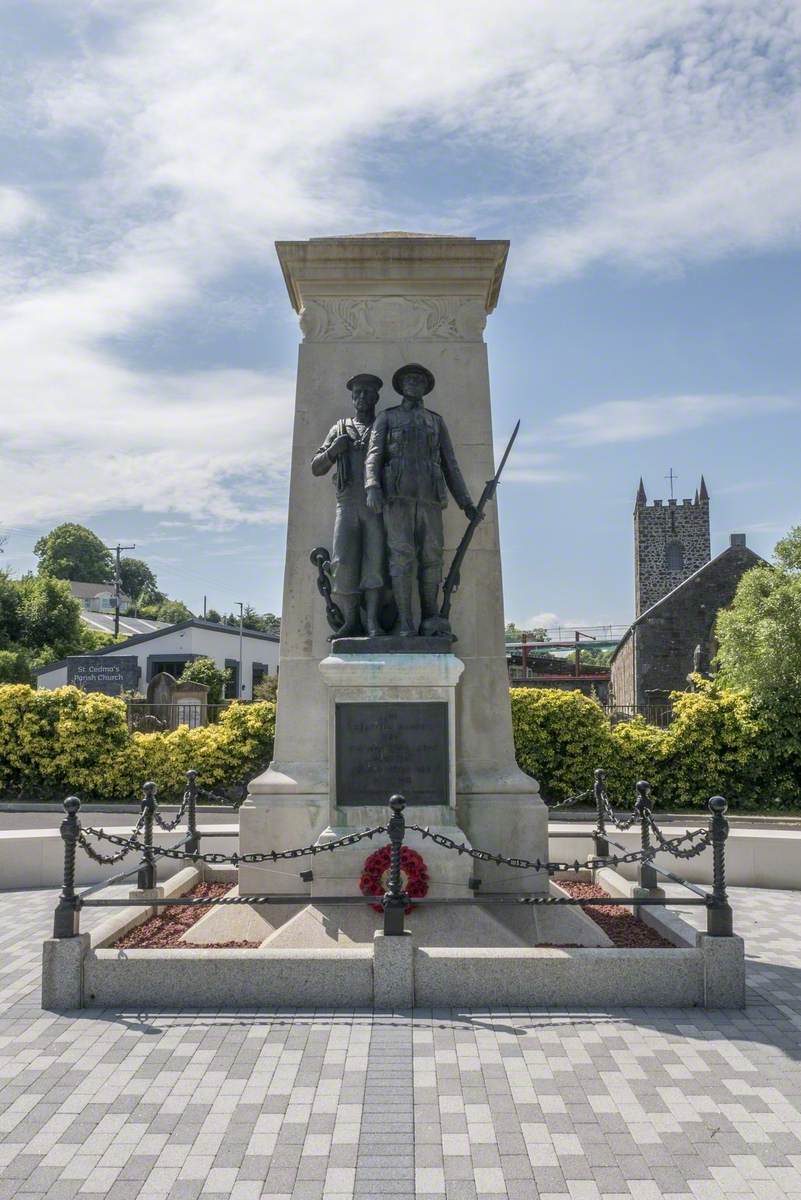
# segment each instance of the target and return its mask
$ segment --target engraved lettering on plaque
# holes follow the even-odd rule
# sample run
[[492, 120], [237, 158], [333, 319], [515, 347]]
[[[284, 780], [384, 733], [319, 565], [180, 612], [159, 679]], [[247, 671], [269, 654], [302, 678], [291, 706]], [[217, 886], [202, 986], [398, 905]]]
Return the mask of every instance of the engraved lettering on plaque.
[[449, 768], [448, 705], [444, 702], [405, 702], [337, 703], [335, 725], [336, 789], [338, 806], [366, 805], [385, 806], [393, 793], [402, 793], [409, 805], [449, 805]]

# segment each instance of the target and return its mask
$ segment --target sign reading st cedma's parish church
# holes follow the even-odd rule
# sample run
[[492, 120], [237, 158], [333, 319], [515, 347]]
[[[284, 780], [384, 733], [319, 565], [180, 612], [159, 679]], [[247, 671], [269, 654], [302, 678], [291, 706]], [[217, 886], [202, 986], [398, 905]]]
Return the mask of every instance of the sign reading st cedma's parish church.
[[117, 656], [83, 655], [69, 657], [67, 661], [67, 683], [88, 692], [100, 692], [110, 695], [118, 695], [122, 692], [136, 690], [139, 682], [139, 665], [136, 655]]

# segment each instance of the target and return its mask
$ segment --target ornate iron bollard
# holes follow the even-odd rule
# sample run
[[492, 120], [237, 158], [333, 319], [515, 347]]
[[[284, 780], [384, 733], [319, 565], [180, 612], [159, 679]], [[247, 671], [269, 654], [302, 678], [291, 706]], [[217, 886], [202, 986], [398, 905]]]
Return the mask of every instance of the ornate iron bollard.
[[733, 935], [733, 916], [727, 893], [725, 871], [725, 846], [729, 831], [729, 824], [725, 817], [728, 807], [727, 802], [722, 796], [714, 796], [709, 801], [708, 806], [712, 815], [710, 831], [713, 855], [713, 880], [712, 903], [707, 910], [707, 933], [712, 936], [729, 937]]
[[400, 795], [393, 795], [389, 802], [393, 815], [389, 820], [387, 828], [391, 845], [391, 852], [389, 874], [387, 888], [382, 900], [384, 915], [384, 935], [394, 936], [404, 934], [404, 915], [408, 902], [408, 897], [403, 890], [401, 872], [401, 857], [405, 832], [405, 821], [404, 817], [405, 799]]
[[594, 782], [593, 789], [597, 812], [597, 821], [593, 836], [596, 859], [609, 857], [609, 845], [606, 836], [605, 813], [605, 800], [604, 796], [606, 773], [603, 769], [596, 769], [594, 773]]
[[197, 771], [191, 770], [186, 772], [187, 786], [187, 837], [185, 845], [187, 852], [193, 854], [200, 852], [200, 835], [197, 829], [197, 816], [196, 812], [197, 794]]
[[141, 805], [144, 818], [143, 825], [143, 841], [144, 845], [143, 858], [137, 875], [137, 887], [141, 890], [153, 890], [156, 886], [156, 863], [153, 847], [154, 814], [157, 806], [156, 793], [157, 785], [153, 782], [146, 782], [143, 786], [143, 796]]
[[71, 795], [63, 803], [66, 815], [60, 826], [60, 833], [64, 843], [64, 865], [63, 884], [54, 916], [53, 938], [73, 938], [79, 934], [79, 906], [75, 891], [75, 876], [76, 854], [81, 828], [78, 813], [81, 807], [79, 798]]
[[[635, 811], [638, 815], [640, 820], [641, 840], [641, 849], [646, 852], [651, 850], [650, 822], [651, 814], [650, 784], [643, 780], [636, 783], [636, 788], [638, 795], [635, 804]], [[655, 891], [658, 887], [657, 873], [652, 861], [641, 861], [639, 866], [638, 879], [639, 888]]]

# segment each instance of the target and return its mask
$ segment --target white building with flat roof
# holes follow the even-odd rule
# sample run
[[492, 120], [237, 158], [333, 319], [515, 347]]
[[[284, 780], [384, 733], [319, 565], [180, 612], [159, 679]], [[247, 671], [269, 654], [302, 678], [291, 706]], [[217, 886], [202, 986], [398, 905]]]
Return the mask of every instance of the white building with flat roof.
[[[240, 665], [240, 637], [239, 628], [193, 618], [182, 622], [139, 634], [93, 653], [100, 656], [136, 656], [139, 664], [138, 690], [144, 693], [152, 677], [165, 670], [178, 679], [187, 663], [202, 656], [213, 659], [218, 667], [231, 669], [231, 683], [226, 693], [230, 698], [253, 699], [253, 686], [266, 676], [277, 676], [279, 664], [279, 636], [245, 629], [242, 634], [242, 661]], [[48, 663], [36, 672], [38, 688], [53, 689], [67, 684], [68, 659]]]

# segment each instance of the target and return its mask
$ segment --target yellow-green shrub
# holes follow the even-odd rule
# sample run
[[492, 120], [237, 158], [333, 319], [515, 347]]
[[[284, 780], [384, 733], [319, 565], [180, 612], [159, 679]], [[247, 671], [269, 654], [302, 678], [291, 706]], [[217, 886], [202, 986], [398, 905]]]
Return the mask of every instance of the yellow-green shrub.
[[592, 783], [592, 772], [595, 767], [610, 767], [612, 759], [611, 728], [599, 704], [576, 690], [567, 692], [554, 689], [521, 688], [511, 690], [512, 721], [517, 760], [522, 769], [539, 780], [543, 795], [549, 800], [558, 800], [587, 789]]
[[187, 769], [197, 769], [200, 787], [212, 789], [234, 785], [254, 776], [272, 757], [276, 705], [266, 701], [248, 705], [231, 704], [217, 723], [193, 730], [184, 725], [168, 733], [128, 733], [124, 701], [100, 694], [87, 694], [74, 687], [37, 691], [26, 685], [0, 685], [0, 789], [21, 790], [33, 796], [47, 796], [74, 791], [86, 799], [113, 801], [137, 799], [142, 782], [153, 779], [164, 796], [177, 796], [183, 789]]
[[513, 723], [517, 760], [522, 769], [539, 780], [543, 796], [552, 801], [589, 788], [596, 766], [606, 769], [609, 794], [618, 807], [630, 806], [635, 797], [634, 785], [639, 778], [649, 780], [657, 809], [704, 808], [711, 795], [723, 794], [734, 807], [740, 805], [773, 807], [777, 797], [798, 805], [801, 781], [796, 778], [794, 791], [786, 764], [788, 735], [780, 739], [775, 727], [768, 728], [768, 716], [745, 694], [699, 679], [695, 693], [673, 693], [674, 720], [664, 729], [654, 727], [641, 718], [611, 726], [598, 703], [580, 693], [545, 689], [513, 689], [511, 693]]

